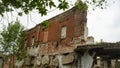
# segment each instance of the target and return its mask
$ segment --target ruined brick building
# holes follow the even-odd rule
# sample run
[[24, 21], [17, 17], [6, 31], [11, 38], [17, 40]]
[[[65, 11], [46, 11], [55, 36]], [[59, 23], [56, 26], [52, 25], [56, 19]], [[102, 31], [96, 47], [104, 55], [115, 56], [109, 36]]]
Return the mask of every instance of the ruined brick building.
[[[13, 68], [11, 67], [15, 64], [16, 67], [21, 68], [29, 68], [33, 67], [38, 68], [74, 68], [78, 67], [77, 55], [76, 54], [74, 51], [77, 47], [86, 44], [90, 44], [94, 42], [93, 37], [88, 37], [87, 19], [86, 17], [87, 15], [87, 11], [80, 10], [76, 7], [74, 7], [69, 10], [64, 12], [64, 13], [58, 15], [39, 24], [35, 26], [35, 27], [28, 30], [27, 33], [25, 44], [26, 52], [27, 50], [26, 58], [22, 59], [24, 60], [19, 61], [18, 62], [16, 58], [9, 58], [9, 60], [5, 61], [3, 65], [4, 67], [5, 68]], [[46, 26], [47, 24], [47, 28]]]
[[41, 24], [36, 25], [35, 27], [27, 31], [26, 43], [28, 54], [31, 56], [29, 60], [27, 57], [24, 66], [27, 67], [34, 66], [42, 68], [49, 67], [69, 68], [75, 68], [76, 66], [75, 55], [74, 50], [79, 44], [79, 46], [83, 44], [88, 43], [90, 43], [86, 41], [93, 39], [92, 40], [94, 39], [91, 37], [88, 38], [87, 18], [86, 19], [87, 13], [88, 12], [80, 10], [76, 7], [74, 7], [69, 10], [52, 18], [48, 20], [46, 21], [48, 21], [50, 25], [46, 28], [42, 28]]
[[[74, 7], [69, 10], [52, 18], [41, 23], [37, 25], [33, 28], [28, 30], [27, 33], [25, 44], [25, 47], [27, 52], [26, 56], [27, 55], [24, 59], [20, 61], [16, 61], [16, 59], [10, 59], [15, 61], [13, 62], [9, 60], [7, 61], [9, 62], [4, 62], [4, 68], [12, 68], [12, 65], [15, 64], [17, 68], [119, 68], [120, 66], [120, 42], [118, 43], [106, 43], [94, 44], [94, 38], [92, 37], [88, 37], [87, 18], [86, 19], [87, 13], [88, 12], [80, 10], [76, 7]], [[0, 60], [1, 64], [0, 66], [2, 67], [3, 65], [3, 59], [1, 56]]]

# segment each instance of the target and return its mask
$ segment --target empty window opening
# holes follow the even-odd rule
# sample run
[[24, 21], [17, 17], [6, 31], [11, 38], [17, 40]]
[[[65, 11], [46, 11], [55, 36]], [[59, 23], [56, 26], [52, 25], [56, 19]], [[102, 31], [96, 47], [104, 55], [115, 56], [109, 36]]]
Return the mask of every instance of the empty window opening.
[[62, 26], [61, 33], [61, 39], [62, 39], [66, 38], [66, 34], [67, 28], [65, 25], [63, 28]]
[[32, 40], [32, 47], [34, 45], [35, 39], [33, 35]]

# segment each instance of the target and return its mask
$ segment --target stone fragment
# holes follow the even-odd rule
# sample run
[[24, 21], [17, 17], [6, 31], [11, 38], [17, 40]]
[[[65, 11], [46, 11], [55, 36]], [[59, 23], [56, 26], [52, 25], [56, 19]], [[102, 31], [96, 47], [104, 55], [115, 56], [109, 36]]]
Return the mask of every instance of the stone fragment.
[[44, 56], [42, 59], [42, 64], [44, 65], [45, 64], [49, 64], [49, 56]]
[[62, 64], [68, 64], [73, 62], [74, 60], [74, 55], [72, 54], [67, 54], [69, 55], [64, 55], [62, 58]]

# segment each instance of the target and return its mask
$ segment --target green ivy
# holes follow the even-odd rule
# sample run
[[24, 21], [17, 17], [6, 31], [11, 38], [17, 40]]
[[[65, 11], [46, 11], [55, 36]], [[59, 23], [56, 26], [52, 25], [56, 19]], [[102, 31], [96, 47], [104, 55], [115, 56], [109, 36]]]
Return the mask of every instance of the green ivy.
[[48, 20], [44, 20], [46, 21], [41, 22], [40, 27], [44, 29], [44, 28], [48, 28], [50, 26], [50, 22]]
[[88, 9], [88, 5], [84, 2], [83, 2], [80, 0], [78, 0], [75, 4], [78, 8], [78, 9], [86, 11]]

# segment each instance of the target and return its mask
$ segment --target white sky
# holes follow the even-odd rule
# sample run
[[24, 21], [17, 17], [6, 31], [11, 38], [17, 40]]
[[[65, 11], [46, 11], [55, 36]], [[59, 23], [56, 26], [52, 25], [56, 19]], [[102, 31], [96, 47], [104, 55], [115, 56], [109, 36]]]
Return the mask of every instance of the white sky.
[[[113, 3], [109, 5], [107, 9], [102, 10], [100, 9], [96, 9], [96, 11], [92, 11], [88, 12], [87, 19], [88, 19], [87, 21], [88, 25], [87, 23], [89, 30], [89, 36], [93, 36], [95, 39], [95, 41], [100, 41], [98, 40], [102, 39], [106, 42], [115, 42], [120, 41], [120, 1], [118, 0], [114, 0], [116, 1], [113, 5]], [[57, 10], [59, 9], [49, 12], [47, 16], [40, 17], [42, 16], [36, 13], [37, 12], [32, 12], [31, 15], [22, 15], [25, 17], [19, 17], [22, 24], [27, 28], [31, 28], [35, 26], [37, 24], [45, 20], [55, 16], [63, 12], [62, 10]], [[11, 13], [7, 13], [9, 14], [6, 14], [6, 16], [0, 20], [0, 31], [2, 27], [2, 24], [5, 24], [6, 25], [9, 20], [10, 23], [13, 19], [14, 21], [16, 17], [16, 13], [12, 13], [12, 15], [11, 17]], [[111, 0], [107, 0], [109, 1]]]
[[88, 20], [89, 34], [90, 35], [94, 36], [95, 40], [103, 39], [105, 41], [109, 42], [113, 42], [120, 41], [120, 1], [116, 0], [117, 1], [113, 4], [112, 2], [112, 4], [108, 6], [108, 8], [103, 10], [97, 9], [97, 10], [93, 12], [88, 14]]

